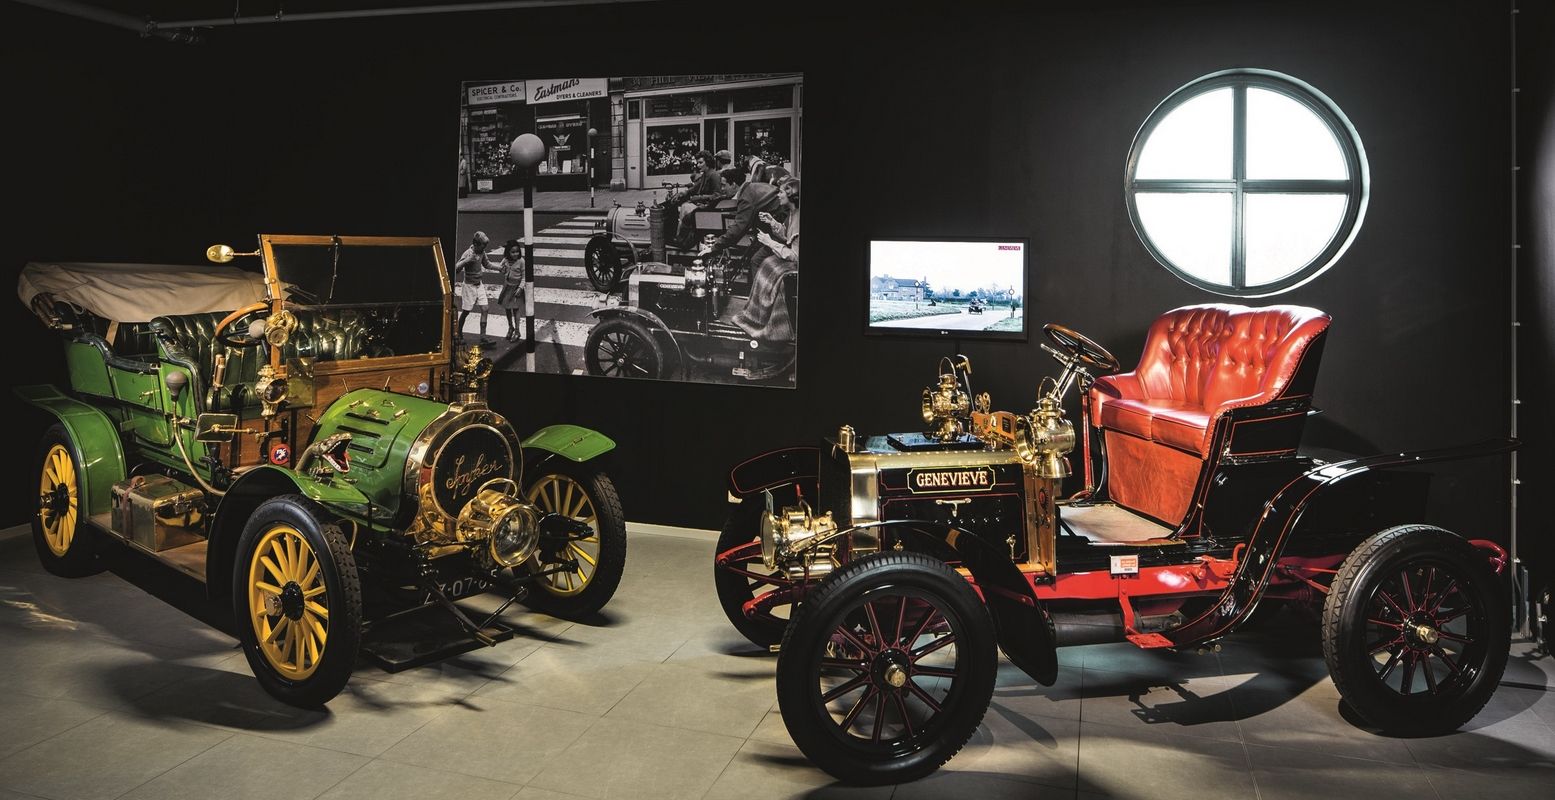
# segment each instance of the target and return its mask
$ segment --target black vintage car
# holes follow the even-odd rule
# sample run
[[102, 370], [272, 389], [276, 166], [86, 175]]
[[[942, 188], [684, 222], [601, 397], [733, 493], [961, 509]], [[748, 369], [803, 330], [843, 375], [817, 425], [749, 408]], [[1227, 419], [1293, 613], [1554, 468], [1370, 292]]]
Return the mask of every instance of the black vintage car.
[[[698, 251], [722, 235], [730, 223], [732, 201], [691, 212], [682, 231], [675, 201], [668, 199], [650, 206], [613, 208], [585, 249], [585, 268], [593, 285], [601, 291], [620, 291], [618, 304], [591, 312], [597, 320], [585, 344], [585, 366], [592, 375], [673, 379], [695, 369], [748, 382], [782, 382], [793, 380], [796, 342], [757, 340], [731, 321], [747, 305], [753, 267], [749, 234], [719, 254], [699, 256]], [[783, 279], [783, 296], [791, 319], [797, 320], [797, 275], [791, 274]]]
[[606, 292], [616, 288], [638, 264], [648, 262], [687, 263], [696, 257], [695, 252], [703, 237], [710, 233], [718, 236], [724, 231], [727, 217], [736, 203], [732, 198], [704, 205], [690, 215], [682, 229], [679, 212], [679, 199], [684, 196], [685, 184], [665, 182], [666, 197], [650, 204], [640, 202], [633, 207], [616, 206], [611, 209], [586, 244], [584, 255], [585, 271], [596, 290]]
[[[1461, 535], [1424, 523], [1430, 473], [1393, 468], [1509, 452], [1516, 441], [1328, 460], [1298, 450], [1330, 318], [1316, 309], [1293, 306], [1250, 308], [1220, 304], [1175, 309], [1152, 324], [1141, 363], [1126, 374], [1107, 350], [1068, 328], [1048, 324], [1049, 350], [1063, 368], [1056, 378], [1044, 378], [1030, 413], [995, 412], [987, 395], [973, 395], [966, 360], [953, 361], [922, 397], [923, 430], [870, 436], [845, 425], [818, 447], [791, 447], [758, 456], [733, 467], [727, 489], [736, 506], [717, 546], [714, 569], [718, 597], [733, 624], [753, 642], [778, 649], [777, 697], [788, 733], [811, 762], [848, 783], [897, 783], [928, 775], [960, 750], [979, 725], [993, 694], [999, 652], [1044, 686], [1057, 680], [1057, 646], [1125, 641], [1145, 650], [1202, 651], [1215, 648], [1262, 607], [1289, 603], [1321, 615], [1321, 643], [1333, 683], [1358, 718], [1384, 731], [1421, 735], [1452, 731], [1476, 716], [1494, 692], [1509, 656], [1507, 552], [1492, 541]], [[1083, 443], [1083, 489], [1060, 494], [1076, 442]], [[1071, 387], [1083, 398], [1079, 423], [1068, 421], [1061, 403]]]
[[[638, 265], [627, 281], [619, 304], [590, 312], [597, 320], [585, 344], [585, 364], [590, 375], [672, 379], [690, 370], [703, 370], [751, 382], [791, 381], [794, 374], [796, 344], [793, 340], [776, 342], [755, 339], [731, 321], [749, 302], [750, 269], [743, 252], [732, 251], [697, 259], [686, 265], [652, 262]], [[797, 274], [783, 278], [783, 295], [791, 319], [797, 319]]]

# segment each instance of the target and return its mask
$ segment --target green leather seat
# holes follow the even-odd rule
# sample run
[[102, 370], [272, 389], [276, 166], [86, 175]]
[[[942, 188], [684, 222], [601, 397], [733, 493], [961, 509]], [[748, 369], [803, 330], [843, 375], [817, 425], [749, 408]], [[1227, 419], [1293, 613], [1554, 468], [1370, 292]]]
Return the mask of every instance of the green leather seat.
[[[225, 317], [225, 312], [156, 317], [149, 325], [162, 347], [164, 357], [194, 370], [193, 387], [202, 402], [206, 401], [207, 380], [213, 374], [215, 354], [225, 353], [227, 363], [222, 389], [209, 399], [209, 411], [233, 411], [258, 405], [251, 391], [261, 366], [266, 362], [264, 350], [259, 347], [227, 347], [214, 337], [215, 326]], [[366, 337], [360, 314], [352, 310], [292, 310], [299, 323], [282, 350], [282, 360], [301, 358], [319, 361], [356, 359], [366, 356]]]

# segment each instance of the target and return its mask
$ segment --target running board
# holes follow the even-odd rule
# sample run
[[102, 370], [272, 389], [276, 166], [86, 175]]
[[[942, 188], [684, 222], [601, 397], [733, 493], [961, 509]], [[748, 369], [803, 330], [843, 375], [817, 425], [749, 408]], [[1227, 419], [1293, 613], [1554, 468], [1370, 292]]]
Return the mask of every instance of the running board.
[[124, 536], [111, 527], [111, 512], [89, 516], [86, 523], [98, 532], [111, 538], [184, 574], [194, 578], [205, 584], [207, 580], [206, 569], [208, 541], [204, 539], [188, 544], [158, 552], [145, 547]]

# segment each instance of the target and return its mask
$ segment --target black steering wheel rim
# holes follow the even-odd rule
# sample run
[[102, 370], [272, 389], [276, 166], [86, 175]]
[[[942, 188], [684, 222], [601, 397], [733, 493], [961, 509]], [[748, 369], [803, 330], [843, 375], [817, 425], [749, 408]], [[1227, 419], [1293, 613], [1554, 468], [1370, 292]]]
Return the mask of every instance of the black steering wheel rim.
[[1116, 372], [1120, 367], [1117, 358], [1101, 345], [1068, 327], [1054, 323], [1049, 323], [1044, 326], [1044, 332], [1052, 343], [1075, 361], [1104, 373]]

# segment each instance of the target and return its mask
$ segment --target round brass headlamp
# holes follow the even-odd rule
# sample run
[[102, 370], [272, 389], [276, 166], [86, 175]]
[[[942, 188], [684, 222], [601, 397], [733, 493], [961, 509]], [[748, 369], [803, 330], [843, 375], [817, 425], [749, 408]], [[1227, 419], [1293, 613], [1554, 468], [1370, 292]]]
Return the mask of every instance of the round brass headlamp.
[[530, 558], [538, 545], [540, 513], [537, 508], [519, 498], [517, 484], [508, 478], [498, 478], [485, 482], [460, 512], [457, 524], [457, 538], [462, 541], [485, 541], [492, 561], [503, 567], [517, 566]]
[[777, 552], [781, 544], [782, 531], [784, 524], [775, 513], [769, 511], [763, 513], [761, 518], [760, 531], [761, 550], [763, 562], [767, 568], [775, 568], [777, 561]]

